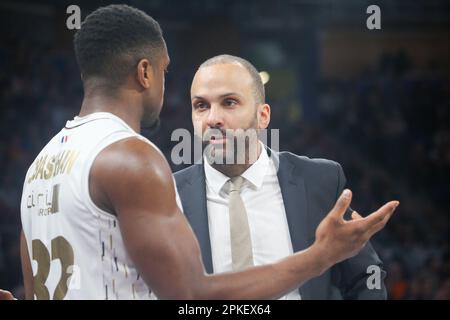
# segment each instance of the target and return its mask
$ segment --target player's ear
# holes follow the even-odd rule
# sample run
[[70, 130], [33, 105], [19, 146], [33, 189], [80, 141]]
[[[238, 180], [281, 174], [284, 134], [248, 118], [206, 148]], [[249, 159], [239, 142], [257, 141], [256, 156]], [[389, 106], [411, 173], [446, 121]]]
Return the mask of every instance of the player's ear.
[[146, 89], [148, 89], [149, 88], [152, 81], [153, 73], [153, 69], [148, 59], [141, 59], [138, 63], [137, 67], [136, 68], [136, 79], [141, 86]]

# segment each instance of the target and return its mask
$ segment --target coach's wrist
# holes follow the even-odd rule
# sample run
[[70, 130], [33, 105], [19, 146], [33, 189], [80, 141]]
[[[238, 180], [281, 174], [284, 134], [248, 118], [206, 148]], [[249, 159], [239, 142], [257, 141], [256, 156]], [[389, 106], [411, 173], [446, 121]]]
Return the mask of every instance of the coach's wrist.
[[314, 264], [314, 268], [316, 275], [316, 276], [320, 276], [333, 266], [335, 263], [329, 256], [327, 253], [328, 252], [327, 248], [316, 242], [314, 242], [308, 249], [312, 258], [315, 263]]

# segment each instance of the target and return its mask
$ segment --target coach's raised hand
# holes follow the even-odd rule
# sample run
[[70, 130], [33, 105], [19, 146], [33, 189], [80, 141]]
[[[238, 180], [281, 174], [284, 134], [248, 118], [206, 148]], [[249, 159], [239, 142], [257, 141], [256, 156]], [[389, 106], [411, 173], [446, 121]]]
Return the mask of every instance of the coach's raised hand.
[[343, 217], [351, 202], [352, 196], [352, 192], [346, 188], [337, 201], [334, 207], [319, 225], [316, 231], [316, 239], [314, 244], [324, 255], [326, 263], [330, 266], [358, 254], [372, 236], [383, 228], [391, 217], [399, 203], [398, 201], [390, 201], [376, 211], [364, 218], [354, 211], [352, 214], [352, 220], [346, 222]]

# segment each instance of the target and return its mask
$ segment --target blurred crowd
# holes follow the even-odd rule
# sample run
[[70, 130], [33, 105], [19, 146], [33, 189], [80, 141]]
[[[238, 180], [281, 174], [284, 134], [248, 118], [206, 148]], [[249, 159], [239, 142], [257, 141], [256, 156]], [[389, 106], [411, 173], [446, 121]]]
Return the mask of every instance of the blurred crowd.
[[[301, 105], [291, 103], [288, 98], [267, 99], [273, 107], [272, 128], [281, 128], [280, 139], [281, 148], [302, 155], [332, 159], [342, 164], [347, 177], [348, 186], [354, 191], [353, 208], [364, 214], [370, 213], [388, 200], [397, 199], [401, 202], [398, 212], [385, 231], [376, 236], [373, 242], [388, 271], [386, 282], [390, 299], [450, 299], [450, 226], [449, 222], [450, 140], [450, 74], [441, 71], [439, 62], [431, 61], [426, 68], [417, 68], [404, 52], [383, 55], [376, 65], [369, 66], [356, 77], [322, 79], [317, 84], [319, 91], [317, 111], [319, 116], [312, 122], [302, 116]], [[3, 40], [0, 49], [0, 167], [3, 171], [0, 175], [0, 287], [11, 290], [20, 298], [23, 293], [19, 249], [20, 215], [20, 199], [24, 177], [27, 169], [45, 143], [64, 126], [65, 121], [76, 115], [82, 98], [82, 89], [76, 64], [70, 46], [57, 47], [30, 42], [26, 39], [11, 35]], [[192, 128], [188, 122], [190, 109], [188, 92], [179, 93], [187, 89], [195, 68], [177, 69], [176, 58], [171, 68], [166, 87], [166, 107], [161, 116], [162, 126], [159, 132], [150, 137], [162, 149], [166, 156], [170, 156], [170, 131], [178, 127]]]
[[369, 68], [353, 79], [325, 79], [321, 85], [319, 104], [321, 118], [316, 127], [308, 125], [292, 126], [292, 133], [283, 135], [292, 139], [288, 144], [292, 150], [316, 157], [326, 157], [336, 160], [342, 164], [346, 173], [348, 184], [354, 192], [353, 208], [362, 212], [369, 213], [387, 200], [398, 199], [401, 204], [396, 214], [385, 230], [375, 237], [374, 245], [385, 264], [388, 274], [386, 282], [390, 299], [450, 299], [450, 227], [449, 220], [450, 200], [450, 74], [441, 71], [437, 62], [431, 61], [426, 68], [416, 68], [403, 51], [380, 57], [379, 63]]

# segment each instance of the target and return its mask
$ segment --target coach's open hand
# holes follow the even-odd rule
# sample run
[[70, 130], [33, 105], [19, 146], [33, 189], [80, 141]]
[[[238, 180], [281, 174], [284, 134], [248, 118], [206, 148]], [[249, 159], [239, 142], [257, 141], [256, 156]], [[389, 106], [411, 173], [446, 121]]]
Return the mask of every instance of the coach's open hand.
[[352, 220], [346, 222], [343, 217], [351, 202], [352, 196], [352, 192], [347, 189], [341, 195], [334, 207], [319, 225], [316, 231], [316, 239], [314, 245], [320, 249], [324, 254], [324, 258], [327, 264], [331, 265], [354, 256], [360, 252], [370, 238], [384, 227], [392, 215], [399, 203], [398, 201], [392, 201], [387, 203], [379, 209], [366, 217], [362, 217], [354, 210], [352, 214]]

